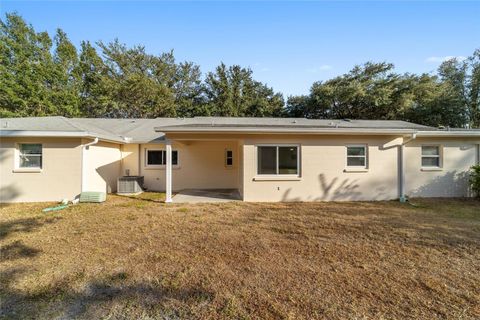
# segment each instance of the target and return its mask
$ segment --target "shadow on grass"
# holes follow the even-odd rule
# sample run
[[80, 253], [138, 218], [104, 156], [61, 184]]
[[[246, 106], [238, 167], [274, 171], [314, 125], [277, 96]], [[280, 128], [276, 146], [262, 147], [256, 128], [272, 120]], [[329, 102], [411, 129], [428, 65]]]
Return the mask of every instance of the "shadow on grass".
[[128, 274], [122, 272], [89, 281], [81, 292], [70, 288], [67, 280], [44, 290], [30, 293], [26, 293], [15, 288], [15, 282], [27, 270], [23, 269], [11, 269], [0, 273], [0, 280], [2, 284], [0, 291], [0, 318], [11, 319], [25, 319], [48, 318], [52, 316], [49, 312], [54, 312], [55, 318], [64, 319], [84, 319], [108, 317], [112, 313], [113, 307], [128, 308], [130, 312], [143, 316], [147, 315], [162, 318], [180, 318], [179, 312], [167, 307], [172, 304], [204, 305], [214, 299], [214, 294], [203, 289], [194, 287], [188, 288], [180, 288], [164, 286], [160, 283], [130, 283]]
[[0, 247], [0, 262], [2, 261], [13, 260], [21, 258], [28, 258], [36, 256], [37, 254], [41, 252], [40, 250], [26, 246], [19, 240], [18, 240], [10, 244]]
[[19, 219], [11, 221], [0, 223], [0, 240], [6, 238], [9, 234], [16, 233], [24, 233], [31, 232], [41, 227], [46, 224], [51, 224], [63, 218], [57, 217], [52, 217], [50, 218], [29, 218]]

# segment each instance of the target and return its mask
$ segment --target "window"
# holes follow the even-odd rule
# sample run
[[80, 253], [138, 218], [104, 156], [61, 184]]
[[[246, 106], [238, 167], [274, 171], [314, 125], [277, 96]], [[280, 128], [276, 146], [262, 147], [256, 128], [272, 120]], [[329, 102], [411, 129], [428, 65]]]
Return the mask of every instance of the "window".
[[257, 157], [258, 162], [257, 165], [257, 173], [260, 175], [278, 174], [283, 175], [299, 175], [299, 159], [298, 146], [258, 146]]
[[347, 167], [359, 167], [366, 168], [367, 166], [367, 149], [366, 145], [350, 145], [352, 146], [347, 146]]
[[233, 151], [231, 150], [226, 150], [225, 157], [225, 165], [228, 166], [233, 166]]
[[[147, 150], [147, 166], [162, 166], [166, 165], [166, 150]], [[178, 151], [176, 150], [172, 150], [172, 165], [178, 165]]]
[[438, 146], [422, 146], [422, 154], [421, 161], [422, 167], [440, 167], [440, 147]]
[[25, 168], [42, 169], [42, 144], [19, 144], [19, 155], [18, 168]]

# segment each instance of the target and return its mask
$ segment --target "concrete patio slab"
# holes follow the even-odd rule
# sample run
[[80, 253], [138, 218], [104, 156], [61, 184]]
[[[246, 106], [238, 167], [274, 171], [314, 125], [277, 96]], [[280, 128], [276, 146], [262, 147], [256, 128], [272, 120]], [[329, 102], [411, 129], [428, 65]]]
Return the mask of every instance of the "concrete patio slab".
[[202, 203], [219, 202], [223, 202], [240, 201], [241, 197], [236, 189], [186, 189], [178, 192], [172, 198], [172, 203]]

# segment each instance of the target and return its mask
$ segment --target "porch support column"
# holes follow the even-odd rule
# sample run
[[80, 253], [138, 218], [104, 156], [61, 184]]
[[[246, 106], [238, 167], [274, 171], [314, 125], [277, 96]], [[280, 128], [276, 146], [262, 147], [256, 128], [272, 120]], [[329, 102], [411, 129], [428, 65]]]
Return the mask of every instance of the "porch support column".
[[166, 197], [165, 202], [168, 203], [172, 202], [172, 150], [171, 141], [167, 139], [166, 144], [166, 171], [165, 169], [166, 175], [166, 180], [165, 178], [166, 184]]

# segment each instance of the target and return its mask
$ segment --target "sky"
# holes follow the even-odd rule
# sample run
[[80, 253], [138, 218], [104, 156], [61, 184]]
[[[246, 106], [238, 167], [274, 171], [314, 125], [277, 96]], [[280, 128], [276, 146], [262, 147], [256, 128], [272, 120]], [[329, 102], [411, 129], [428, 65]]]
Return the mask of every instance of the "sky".
[[413, 73], [434, 72], [440, 63], [449, 57], [465, 57], [471, 55], [476, 48], [480, 48], [480, 2], [438, 1], [414, 2], [374, 1], [370, 2], [352, 1], [329, 2], [323, 1], [294, 2], [282, 1], [215, 1], [211, 2], [195, 1], [148, 1], [144, 2], [114, 1], [12, 1], [0, 0], [0, 11], [2, 20], [7, 12], [17, 12], [38, 31], [48, 31], [52, 36], [57, 28], [62, 28], [77, 47], [82, 40], [107, 42], [117, 38], [128, 45], [143, 44], [149, 53], [156, 54], [173, 50], [178, 61], [192, 61], [200, 65], [203, 73], [211, 71], [222, 62], [228, 65], [236, 64], [252, 68], [255, 79], [266, 83], [286, 96], [307, 94], [313, 82], [325, 80], [346, 73], [355, 65], [370, 61], [387, 61], [395, 64], [396, 71]]

